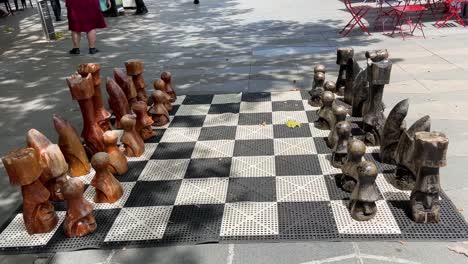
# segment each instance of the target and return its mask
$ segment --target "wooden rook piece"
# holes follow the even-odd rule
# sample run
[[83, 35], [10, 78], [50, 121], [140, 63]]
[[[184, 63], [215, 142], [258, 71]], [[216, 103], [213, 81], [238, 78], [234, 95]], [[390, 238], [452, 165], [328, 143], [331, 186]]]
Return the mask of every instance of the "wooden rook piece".
[[416, 182], [410, 197], [411, 201], [411, 207], [413, 220], [418, 223], [438, 223], [440, 220], [440, 213], [439, 194], [441, 189], [440, 182], [439, 169], [446, 166], [446, 156], [449, 140], [443, 133], [437, 132], [418, 132], [415, 136], [415, 161], [417, 168]]
[[132, 77], [127, 75], [123, 70], [118, 68], [114, 68], [113, 71], [114, 75], [114, 79], [124, 92], [128, 102], [130, 108], [130, 110], [132, 105], [136, 102], [137, 102], [137, 91], [133, 82]]
[[38, 155], [33, 148], [25, 148], [13, 151], [2, 158], [3, 163], [12, 185], [22, 185], [21, 189], [23, 200], [23, 217], [26, 229], [29, 234], [47, 233], [53, 230], [56, 226], [58, 222], [58, 218], [55, 212], [52, 204], [49, 200], [50, 194], [39, 179], [43, 171], [42, 167], [38, 158]]
[[346, 159], [347, 153], [347, 148], [348, 142], [351, 137], [351, 124], [347, 121], [343, 121], [336, 124], [336, 132], [338, 136], [338, 140], [334, 148], [333, 149], [332, 156], [331, 165], [336, 168], [341, 168], [344, 163]]
[[326, 144], [331, 149], [333, 149], [338, 141], [338, 137], [336, 129], [336, 123], [341, 122], [346, 120], [347, 112], [347, 110], [345, 106], [341, 105], [333, 105], [333, 111], [335, 118], [333, 119], [334, 123], [332, 124], [332, 128], [328, 136]]
[[360, 140], [356, 139], [352, 139], [348, 141], [347, 150], [347, 157], [345, 162], [341, 168], [342, 169], [342, 173], [340, 177], [340, 184], [342, 189], [348, 192], [353, 192], [358, 180], [358, 166], [361, 162], [366, 150], [366, 145]]
[[147, 111], [148, 108], [146, 103], [144, 101], [140, 101], [136, 103], [135, 103], [132, 108], [136, 116], [136, 123], [135, 127], [136, 131], [140, 134], [143, 140], [146, 140], [156, 135], [155, 131], [153, 131], [152, 126], [154, 122], [151, 117], [148, 116]]
[[333, 111], [333, 105], [335, 98], [334, 99], [334, 94], [328, 91], [324, 91], [322, 95], [322, 105], [320, 109], [318, 111], [318, 116], [319, 116], [318, 120], [315, 125], [318, 128], [324, 130], [330, 130], [335, 123], [335, 115]]
[[380, 146], [380, 158], [381, 162], [389, 164], [396, 164], [395, 158], [395, 154], [398, 143], [402, 134], [406, 129], [406, 124], [404, 120], [408, 112], [409, 106], [409, 102], [407, 98], [397, 104], [391, 111], [388, 116], [384, 125], [382, 135], [382, 140]]
[[125, 62], [125, 64], [126, 70], [128, 75], [132, 77], [133, 82], [137, 92], [137, 100], [139, 101], [143, 101], [147, 104], [148, 97], [145, 89], [146, 85], [143, 76], [144, 69], [143, 61], [141, 60], [133, 59]]
[[49, 191], [51, 195], [51, 200], [56, 201], [60, 201], [64, 199], [61, 190], [62, 185], [67, 179], [66, 174], [68, 170], [68, 165], [58, 145], [54, 144], [46, 137], [41, 133], [34, 129], [28, 131], [26, 139], [28, 147], [34, 148], [40, 160], [40, 164], [43, 168], [40, 180]]
[[120, 121], [123, 115], [132, 113], [130, 108], [125, 94], [121, 87], [111, 78], [107, 78], [106, 86], [106, 90], [109, 96], [108, 101], [109, 106], [113, 112], [116, 118], [115, 127], [119, 129], [121, 128]]
[[88, 63], [84, 64], [80, 64], [77, 69], [78, 73], [85, 79], [91, 73], [93, 82], [94, 89], [94, 93], [92, 99], [94, 107], [95, 117], [97, 122], [103, 131], [111, 130], [111, 125], [109, 120], [111, 115], [104, 107], [103, 102], [101, 90], [101, 85], [102, 81], [101, 79], [100, 72], [101, 66], [97, 63]]
[[325, 73], [321, 72], [318, 72], [314, 74], [314, 81], [312, 89], [309, 92], [310, 97], [309, 100], [309, 105], [316, 107], [318, 107], [322, 106], [322, 104], [321, 97], [323, 92], [325, 91], [323, 85], [324, 85], [325, 77]]
[[67, 237], [80, 237], [85, 236], [92, 233], [96, 230], [97, 226], [94, 214], [93, 213], [93, 206], [90, 202], [85, 199], [83, 195], [84, 189], [84, 184], [80, 179], [72, 178], [67, 181], [63, 186], [63, 192], [65, 199], [67, 203], [67, 210], [66, 217], [64, 221], [64, 231]]
[[[155, 81], [153, 85], [155, 90], [157, 91], [161, 91], [163, 93], [164, 97], [162, 100], [164, 105], [167, 110], [167, 111], [171, 111], [173, 108], [172, 104], [171, 103], [171, 97], [165, 90], [165, 84], [163, 80], [159, 79]], [[163, 96], [158, 93], [158, 95], [162, 97]], [[154, 100], [153, 93], [152, 95], [152, 96]], [[153, 102], [154, 104], [154, 101]]]
[[109, 156], [110, 163], [109, 170], [112, 174], [116, 175], [121, 175], [125, 174], [128, 170], [128, 163], [127, 159], [121, 150], [117, 147], [118, 136], [116, 132], [112, 131], [108, 131], [103, 134], [104, 140], [106, 147], [106, 152]]
[[58, 135], [58, 145], [68, 164], [68, 174], [73, 177], [76, 177], [86, 175], [90, 172], [91, 167], [87, 156], [83, 146], [77, 132], [73, 126], [67, 121], [55, 113], [53, 116], [55, 130], [57, 131]]
[[397, 167], [396, 176], [392, 178], [391, 183], [397, 188], [403, 190], [413, 190], [416, 179], [417, 171], [417, 165], [415, 161], [417, 153], [415, 151], [415, 136], [417, 132], [429, 132], [431, 125], [430, 116], [425, 116], [415, 122], [410, 128], [402, 133], [395, 152], [395, 159]]
[[123, 193], [123, 189], [120, 183], [113, 175], [109, 170], [110, 160], [109, 155], [104, 152], [99, 152], [93, 156], [91, 161], [92, 165], [96, 172], [91, 184], [96, 190], [96, 194], [94, 200], [97, 203], [114, 203], [122, 197]]
[[138, 157], [143, 154], [145, 149], [144, 142], [140, 134], [136, 132], [135, 128], [136, 122], [136, 117], [132, 115], [125, 115], [121, 120], [122, 127], [124, 131], [121, 140], [124, 147], [124, 154], [128, 157]]
[[168, 101], [165, 93], [159, 90], [155, 90], [157, 91], [153, 91], [152, 95], [153, 101], [153, 106], [150, 108], [149, 112], [152, 116], [153, 121], [155, 126], [162, 126], [166, 125], [169, 121], [169, 115], [168, 111], [165, 106], [165, 105]]
[[392, 63], [387, 60], [379, 62], [372, 63], [368, 70], [369, 86], [369, 96], [363, 105], [363, 127], [362, 127], [366, 134], [365, 138], [368, 145], [379, 146], [382, 139], [382, 133], [385, 122], [384, 109], [385, 107], [382, 101], [384, 86], [390, 82], [390, 75], [392, 67]]
[[375, 164], [371, 162], [367, 161], [362, 161], [357, 167], [358, 179], [357, 183], [352, 193], [349, 206], [350, 212], [352, 218], [358, 221], [367, 221], [373, 218], [377, 212], [376, 202], [379, 198], [379, 193], [375, 181], [378, 173]]
[[354, 56], [354, 48], [337, 48], [337, 59], [336, 64], [340, 65], [338, 76], [336, 83], [336, 89], [338, 94], [344, 94], [344, 101], [349, 104], [352, 104], [353, 88], [353, 84], [355, 76], [358, 72], [354, 72], [355, 65]]
[[83, 119], [83, 129], [81, 135], [85, 142], [85, 149], [90, 155], [104, 150], [104, 145], [102, 141], [102, 137], [103, 131], [96, 121], [93, 101], [92, 98], [94, 94], [94, 89], [91, 74], [88, 74], [87, 78], [83, 78], [78, 74], [74, 74], [69, 78], [67, 78], [67, 83], [69, 87], [73, 100], [77, 100], [79, 104]]
[[168, 94], [169, 94], [171, 98], [170, 100], [171, 102], [175, 102], [177, 98], [176, 94], [172, 86], [172, 76], [170, 72], [167, 71], [163, 71], [165, 72], [162, 72], [160, 78], [164, 81], [165, 85], [164, 91]]

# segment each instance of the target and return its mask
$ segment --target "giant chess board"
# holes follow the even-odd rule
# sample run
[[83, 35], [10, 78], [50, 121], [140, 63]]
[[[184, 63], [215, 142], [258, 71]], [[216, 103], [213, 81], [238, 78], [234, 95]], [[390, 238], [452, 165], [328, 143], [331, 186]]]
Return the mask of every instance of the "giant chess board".
[[[98, 228], [93, 234], [79, 238], [66, 238], [62, 224], [66, 209], [65, 204], [55, 204], [61, 223], [52, 233], [29, 236], [24, 227], [21, 211], [0, 229], [0, 252], [5, 253], [61, 251], [89, 248], [114, 248], [222, 242], [232, 243], [250, 240], [265, 241], [317, 240], [459, 240], [468, 238], [468, 225], [445, 194], [441, 195], [441, 222], [437, 224], [416, 224], [409, 217], [409, 192], [396, 189], [388, 181], [395, 168], [378, 162], [378, 148], [367, 148], [366, 159], [375, 161], [380, 172], [376, 181], [380, 194], [377, 214], [372, 220], [361, 222], [352, 219], [347, 208], [350, 194], [341, 190], [336, 184], [335, 176], [342, 171], [330, 165], [331, 152], [324, 141], [329, 132], [315, 128], [314, 123], [317, 119], [316, 109], [307, 104], [309, 95], [303, 90], [276, 93], [256, 93], [179, 96], [171, 113], [171, 121], [167, 126], [154, 128], [158, 135], [146, 142], [144, 156], [137, 158], [129, 158], [129, 172], [122, 176], [117, 176], [124, 188], [124, 196], [114, 204], [94, 204]], [[284, 124], [290, 119], [300, 122], [302, 127], [289, 128]], [[94, 188], [90, 185], [85, 192], [85, 197], [93, 202]], [[361, 132], [356, 124], [359, 120], [349, 118], [354, 122], [353, 134], [357, 135]], [[92, 173], [80, 178], [89, 185]], [[442, 187], [444, 178], [451, 175], [441, 175]]]

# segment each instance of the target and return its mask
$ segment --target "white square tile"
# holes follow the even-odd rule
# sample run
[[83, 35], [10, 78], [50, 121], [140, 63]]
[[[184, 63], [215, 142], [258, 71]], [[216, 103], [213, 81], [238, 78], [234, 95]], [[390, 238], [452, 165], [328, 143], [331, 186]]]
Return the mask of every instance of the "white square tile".
[[123, 194], [121, 198], [117, 201], [116, 202], [111, 204], [109, 203], [95, 203], [94, 200], [96, 194], [96, 190], [92, 185], [88, 186], [88, 187], [84, 193], [84, 198], [92, 203], [95, 210], [100, 209], [108, 209], [123, 208], [136, 182], [121, 182], [121, 183], [123, 190]]
[[172, 159], [170, 160], [149, 160], [138, 179], [140, 181], [157, 181], [174, 180], [183, 179], [187, 170], [188, 166], [190, 162], [190, 159]]
[[175, 203], [176, 205], [211, 204], [221, 204], [225, 203], [228, 187], [229, 182], [229, 178], [197, 178], [195, 179], [184, 179], [180, 187]]
[[295, 202], [318, 201], [329, 201], [330, 199], [327, 188], [325, 180], [323, 175], [312, 175], [310, 176], [286, 176], [276, 177], [276, 188], [277, 198], [278, 202]]
[[235, 94], [222, 94], [214, 95], [214, 97], [212, 103], [213, 104], [222, 104], [233, 103], [237, 103], [241, 102], [242, 93], [237, 93]]
[[172, 211], [172, 206], [149, 206], [145, 207], [135, 207], [123, 208], [119, 213], [113, 225], [109, 231], [104, 241], [108, 242], [113, 241], [128, 241], [149, 240], [162, 239]]
[[213, 141], [197, 141], [194, 148], [191, 159], [202, 158], [216, 158], [231, 157], [233, 156], [235, 141], [233, 140], [217, 140]]
[[366, 153], [380, 153], [380, 146], [366, 146]]
[[309, 123], [309, 127], [311, 132], [312, 137], [328, 137], [330, 130], [323, 130], [319, 129], [314, 126], [314, 123]]
[[127, 157], [127, 160], [130, 161], [143, 161], [151, 159], [151, 157], [154, 153], [158, 145], [158, 143], [145, 143], [145, 150], [143, 154], [139, 157]]
[[331, 165], [331, 162], [332, 154], [320, 154], [316, 157], [318, 157], [319, 161], [322, 171], [323, 175], [337, 174], [341, 174], [342, 172], [342, 170], [334, 167]]
[[271, 95], [271, 100], [274, 101], [278, 101], [297, 100], [302, 100], [302, 97], [300, 91], [287, 91], [283, 92], [272, 92]]
[[207, 115], [210, 108], [210, 104], [196, 104], [194, 105], [181, 105], [178, 109], [175, 115], [178, 116], [182, 116], [201, 115]]
[[266, 112], [268, 113], [272, 111], [272, 102], [270, 101], [266, 101], [268, 102], [241, 102], [240, 107], [240, 113], [261, 113]]
[[320, 107], [316, 107], [312, 106], [308, 103], [308, 100], [302, 100], [305, 111], [316, 111], [320, 109]]
[[200, 127], [173, 127], [166, 129], [166, 130], [163, 136], [160, 141], [160, 143], [167, 142], [195, 142], [197, 141], [201, 131]]
[[274, 176], [276, 175], [275, 160], [275, 156], [253, 156], [249, 157], [233, 157], [231, 167], [230, 173], [230, 177], [263, 177]]
[[174, 103], [172, 104], [175, 105], [181, 105], [185, 99], [186, 97], [186, 95], [178, 95]]
[[22, 213], [16, 215], [9, 225], [4, 229], [0, 235], [0, 247], [20, 247], [41, 246], [46, 245], [60, 226], [63, 221], [65, 217], [66, 212], [60, 210], [57, 214], [58, 218], [58, 222], [56, 226], [52, 231], [48, 233], [29, 235], [27, 232], [24, 222]]
[[228, 203], [225, 205], [223, 217], [220, 234], [222, 236], [249, 236], [272, 235], [276, 235], [279, 233], [278, 222], [278, 216], [277, 203], [273, 202], [242, 202], [238, 203]]
[[280, 138], [274, 139], [274, 151], [275, 155], [300, 155], [317, 154], [317, 151], [315, 147], [314, 139], [311, 137], [306, 137], [304, 138]]
[[339, 234], [401, 234], [398, 224], [394, 218], [392, 213], [385, 200], [380, 200], [376, 202], [377, 208], [377, 213], [371, 220], [365, 221], [358, 221], [353, 219], [348, 208], [348, 201], [336, 200], [330, 202], [338, 230]]
[[272, 118], [273, 124], [284, 124], [289, 120], [293, 120], [299, 123], [308, 123], [308, 120], [307, 115], [305, 111], [279, 111], [277, 112], [273, 112], [272, 114]]
[[250, 125], [244, 126], [238, 125], [240, 126], [237, 126], [235, 139], [237, 140], [242, 139], [242, 140], [263, 139], [272, 139], [274, 136], [273, 130], [273, 126], [271, 125]]
[[239, 118], [239, 114], [231, 113], [226, 113], [222, 114], [207, 114], [203, 125], [204, 127], [221, 126], [236, 126], [238, 123]]
[[377, 185], [385, 200], [398, 200], [409, 201], [410, 199], [411, 191], [407, 191], [398, 189], [392, 185], [389, 181], [390, 181], [390, 178], [394, 177], [394, 174], [379, 174], [376, 179], [376, 185]]

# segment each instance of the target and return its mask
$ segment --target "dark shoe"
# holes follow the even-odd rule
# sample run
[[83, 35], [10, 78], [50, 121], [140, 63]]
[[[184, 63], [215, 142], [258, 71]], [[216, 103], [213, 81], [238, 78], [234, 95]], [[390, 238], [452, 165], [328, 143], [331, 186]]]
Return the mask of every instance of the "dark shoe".
[[89, 48], [89, 54], [94, 54], [98, 52], [99, 52], [99, 50], [95, 48]]
[[193, 3], [198, 5], [200, 3], [199, 0], [194, 0], [194, 2]]
[[75, 55], [79, 55], [80, 53], [80, 49], [78, 48], [74, 48], [70, 50], [69, 53]]
[[146, 7], [142, 8], [141, 9], [136, 11], [134, 14], [135, 15], [143, 15], [148, 13], [148, 11]]
[[59, 17], [60, 18], [56, 18], [56, 22], [59, 22], [63, 20]]

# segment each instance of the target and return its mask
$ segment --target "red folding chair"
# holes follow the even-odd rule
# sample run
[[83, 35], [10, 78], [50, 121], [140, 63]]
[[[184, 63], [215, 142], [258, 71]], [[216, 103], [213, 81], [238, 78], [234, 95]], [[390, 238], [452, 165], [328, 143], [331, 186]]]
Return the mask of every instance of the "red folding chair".
[[[398, 27], [403, 39], [405, 38], [405, 34], [403, 30], [403, 23], [407, 22], [406, 23], [409, 27], [409, 31], [412, 36], [417, 27], [420, 29], [422, 33], [424, 38], [425, 38], [423, 27], [421, 20], [424, 13], [427, 9], [426, 5], [420, 4], [415, 4], [411, 3], [411, 0], [405, 0], [401, 5], [392, 7], [393, 14], [397, 20], [393, 30], [391, 34], [393, 36]], [[411, 18], [412, 14], [416, 14], [416, 19], [415, 23]]]
[[460, 15], [461, 12], [462, 14], [463, 6], [468, 3], [468, 0], [446, 0], [446, 7], [448, 7], [448, 12], [445, 13], [443, 17], [436, 22], [435, 26], [439, 28], [443, 27], [447, 22], [453, 18], [455, 18], [456, 22], [461, 25], [465, 27], [465, 23], [463, 19]]
[[344, 0], [345, 5], [347, 9], [351, 14], [352, 18], [340, 32], [343, 36], [347, 36], [354, 28], [358, 24], [362, 31], [370, 35], [371, 35], [367, 26], [363, 24], [363, 19], [369, 11], [371, 7], [367, 5], [356, 6], [352, 6], [351, 1], [352, 0]]

